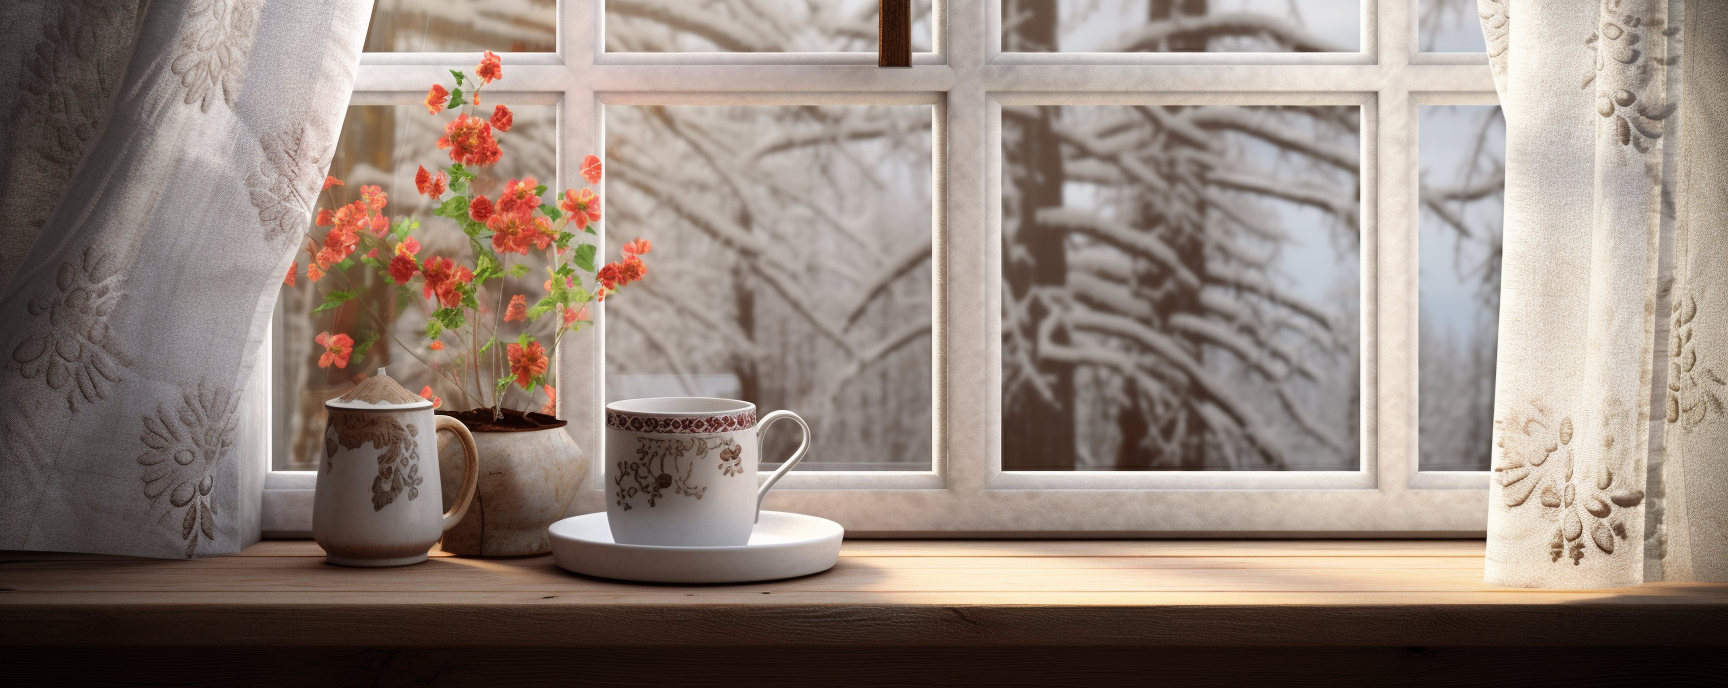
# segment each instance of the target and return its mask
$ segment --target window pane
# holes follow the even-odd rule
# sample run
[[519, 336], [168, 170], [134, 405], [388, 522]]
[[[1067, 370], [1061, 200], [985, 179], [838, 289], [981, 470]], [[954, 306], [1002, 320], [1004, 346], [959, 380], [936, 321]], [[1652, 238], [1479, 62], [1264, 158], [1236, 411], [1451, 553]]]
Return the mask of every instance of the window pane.
[[[666, 395], [726, 396], [752, 401], [763, 412], [790, 408], [811, 423], [815, 442], [801, 469], [929, 470], [932, 441], [932, 171], [931, 106], [607, 106], [607, 233], [613, 243], [641, 236], [653, 243], [649, 277], [606, 304], [607, 400]], [[772, 431], [763, 447], [765, 463], [788, 455], [796, 448], [796, 432]]]
[[1003, 0], [1003, 51], [1012, 52], [1352, 52], [1360, 51], [1360, 9], [1355, 0]]
[[[454, 334], [445, 334], [446, 350], [433, 352], [425, 335], [428, 306], [417, 287], [406, 300], [373, 269], [362, 265], [328, 274], [315, 285], [306, 280], [307, 254], [299, 253], [296, 286], [282, 286], [274, 331], [275, 470], [314, 470], [323, 453], [324, 401], [342, 394], [356, 382], [355, 376], [387, 366], [390, 375], [411, 391], [428, 385], [447, 402], [444, 408], [462, 410], [478, 405], [464, 401], [456, 386], [427, 365], [436, 364], [446, 375], [457, 366]], [[450, 163], [447, 153], [434, 147], [450, 115], [430, 116], [422, 106], [353, 106], [348, 109], [329, 173], [346, 183], [322, 193], [318, 208], [334, 208], [359, 199], [362, 185], [380, 185], [389, 197], [384, 213], [394, 218], [412, 214], [422, 225], [412, 234], [422, 245], [418, 258], [442, 256], [473, 266], [467, 238], [453, 221], [431, 215], [431, 200], [415, 193], [414, 174], [420, 165], [437, 170]], [[551, 183], [556, 164], [555, 106], [511, 105], [515, 121], [509, 132], [496, 134], [502, 154], [499, 164], [479, 169], [474, 192], [496, 198], [506, 179], [532, 175]], [[318, 366], [322, 348], [313, 341], [320, 332], [345, 333], [359, 343], [377, 334], [376, 342], [364, 358], [353, 356], [344, 368]], [[545, 277], [543, 255], [532, 253], [525, 257], [507, 256], [508, 264], [526, 263], [530, 269], [524, 277], [504, 279], [507, 294], [536, 293]], [[360, 296], [333, 310], [312, 314], [328, 292], [357, 290]], [[515, 408], [536, 408], [546, 401], [540, 387], [532, 400], [513, 388], [506, 400]], [[531, 331], [547, 343], [553, 318], [545, 317]], [[497, 301], [494, 288], [482, 292], [482, 305]], [[313, 227], [313, 236], [322, 238], [326, 228]]]
[[1419, 0], [1419, 31], [1420, 49], [1425, 52], [1486, 52], [1486, 46], [1477, 9], [1477, 0]]
[[1490, 463], [1501, 250], [1504, 173], [1504, 122], [1498, 106], [1425, 106], [1420, 109], [1421, 204], [1419, 302], [1420, 470], [1489, 470]]
[[1003, 108], [1003, 466], [1005, 470], [1354, 470], [1358, 468], [1359, 362], [1358, 107], [1042, 106]]
[[[875, 52], [878, 48], [878, 0], [605, 0], [606, 49], [611, 52]], [[913, 0], [912, 51], [931, 51], [931, 0]]]
[[486, 50], [498, 52], [552, 52], [556, 50], [556, 0], [376, 0], [365, 47], [368, 52], [468, 52]]

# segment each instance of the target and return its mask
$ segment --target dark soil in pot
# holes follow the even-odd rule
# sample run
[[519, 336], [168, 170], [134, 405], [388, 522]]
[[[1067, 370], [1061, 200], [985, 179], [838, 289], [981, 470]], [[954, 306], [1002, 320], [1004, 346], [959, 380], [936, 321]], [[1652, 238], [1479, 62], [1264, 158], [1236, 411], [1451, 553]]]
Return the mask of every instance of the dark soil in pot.
[[524, 412], [511, 409], [503, 409], [501, 418], [495, 420], [492, 408], [480, 408], [458, 412], [437, 410], [438, 415], [450, 416], [462, 423], [472, 432], [520, 432], [562, 427], [568, 422], [552, 416], [535, 412]]

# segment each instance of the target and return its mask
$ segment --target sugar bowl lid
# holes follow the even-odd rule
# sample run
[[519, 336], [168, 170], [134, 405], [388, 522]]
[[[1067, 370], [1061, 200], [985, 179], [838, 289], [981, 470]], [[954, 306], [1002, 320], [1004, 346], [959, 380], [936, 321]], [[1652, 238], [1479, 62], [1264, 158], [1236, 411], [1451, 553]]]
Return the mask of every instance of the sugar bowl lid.
[[336, 409], [359, 410], [404, 410], [432, 407], [432, 402], [407, 390], [386, 374], [386, 369], [381, 367], [374, 376], [367, 378], [343, 395], [325, 402], [327, 407]]

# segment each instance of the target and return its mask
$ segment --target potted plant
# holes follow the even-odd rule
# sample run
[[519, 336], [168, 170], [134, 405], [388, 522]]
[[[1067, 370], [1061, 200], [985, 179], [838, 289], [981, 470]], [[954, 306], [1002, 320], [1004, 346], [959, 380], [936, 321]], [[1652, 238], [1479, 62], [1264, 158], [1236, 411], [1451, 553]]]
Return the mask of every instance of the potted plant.
[[[433, 215], [455, 223], [466, 237], [467, 255], [422, 255], [418, 218], [386, 216], [387, 194], [377, 186], [362, 186], [360, 200], [320, 212], [306, 239], [306, 279], [322, 296], [312, 313], [332, 311], [356, 300], [381, 332], [397, 337], [383, 316], [363, 300], [347, 269], [361, 265], [394, 291], [399, 305], [417, 304], [426, 318], [424, 351], [397, 342], [435, 374], [441, 390], [468, 411], [439, 410], [469, 427], [480, 454], [480, 487], [465, 519], [445, 535], [443, 549], [460, 554], [517, 555], [549, 551], [547, 525], [563, 516], [587, 472], [587, 461], [556, 416], [555, 374], [548, 357], [565, 334], [591, 323], [587, 308], [644, 276], [649, 243], [639, 239], [624, 245], [621, 260], [597, 267], [598, 245], [589, 242], [602, 215], [595, 188], [602, 177], [599, 158], [589, 154], [579, 172], [588, 185], [545, 200], [546, 187], [530, 176], [506, 180], [494, 198], [476, 192], [478, 183], [503, 155], [495, 134], [510, 131], [514, 115], [502, 104], [482, 118], [481, 92], [503, 72], [497, 55], [487, 51], [472, 76], [452, 69], [454, 87], [433, 84], [424, 101], [429, 114], [455, 113], [435, 145], [448, 152], [450, 164], [434, 173], [418, 167], [415, 191], [433, 200]], [[322, 351], [318, 366], [344, 368], [365, 358], [378, 334], [357, 341], [347, 333], [324, 331], [315, 338]], [[534, 265], [547, 273], [539, 290], [521, 287]], [[420, 393], [441, 408], [445, 402], [428, 384]], [[295, 284], [299, 260], [290, 265], [285, 284]], [[344, 184], [327, 176], [324, 189]]]

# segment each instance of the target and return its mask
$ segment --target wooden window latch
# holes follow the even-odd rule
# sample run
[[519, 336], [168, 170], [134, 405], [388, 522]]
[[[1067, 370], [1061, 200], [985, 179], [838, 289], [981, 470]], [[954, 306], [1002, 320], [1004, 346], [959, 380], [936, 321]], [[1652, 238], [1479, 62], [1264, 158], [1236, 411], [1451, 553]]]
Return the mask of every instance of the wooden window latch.
[[888, 68], [911, 68], [911, 0], [879, 0], [879, 67]]

